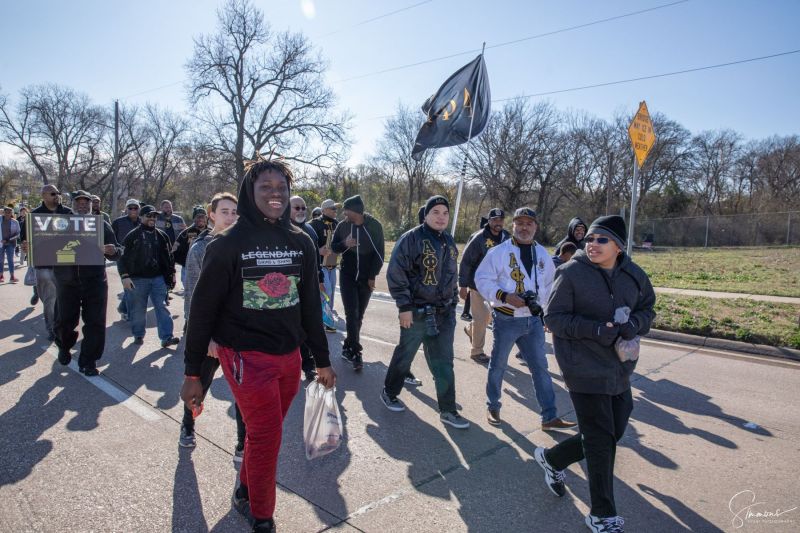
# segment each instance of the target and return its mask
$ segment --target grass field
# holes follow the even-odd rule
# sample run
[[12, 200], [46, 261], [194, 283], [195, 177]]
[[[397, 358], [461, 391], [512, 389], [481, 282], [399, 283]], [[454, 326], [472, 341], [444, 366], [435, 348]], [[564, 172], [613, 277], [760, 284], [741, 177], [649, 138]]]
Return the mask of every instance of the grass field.
[[[759, 248], [663, 249], [650, 252], [634, 251], [634, 259], [648, 274], [654, 286], [754, 294], [800, 297], [800, 247], [781, 247], [777, 248]], [[742, 299], [719, 299], [662, 294], [657, 297], [657, 317], [653, 327], [664, 330], [800, 349], [800, 306]], [[385, 268], [378, 280], [378, 290], [387, 291], [384, 276]], [[395, 242], [386, 242], [387, 262]]]
[[800, 247], [782, 247], [778, 248], [752, 248], [668, 249], [651, 252], [634, 251], [633, 258], [647, 272], [654, 286], [742, 293], [800, 297]]
[[756, 301], [745, 299], [717, 299], [676, 295], [658, 294], [656, 306], [657, 317], [652, 327], [657, 329], [762, 344], [800, 349], [800, 306], [796, 305]]

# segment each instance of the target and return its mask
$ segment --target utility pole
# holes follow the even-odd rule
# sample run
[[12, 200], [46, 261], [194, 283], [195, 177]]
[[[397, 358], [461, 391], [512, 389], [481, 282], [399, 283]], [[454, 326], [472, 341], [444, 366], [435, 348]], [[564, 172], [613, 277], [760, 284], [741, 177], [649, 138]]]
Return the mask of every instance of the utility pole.
[[607, 188], [607, 193], [606, 210], [605, 214], [608, 215], [611, 213], [612, 175], [613, 163], [613, 153], [609, 153], [608, 160]]
[[114, 109], [114, 158], [112, 180], [111, 216], [113, 220], [118, 216], [117, 203], [117, 196], [118, 192], [117, 187], [117, 182], [119, 166], [119, 104], [118, 100], [115, 100]]

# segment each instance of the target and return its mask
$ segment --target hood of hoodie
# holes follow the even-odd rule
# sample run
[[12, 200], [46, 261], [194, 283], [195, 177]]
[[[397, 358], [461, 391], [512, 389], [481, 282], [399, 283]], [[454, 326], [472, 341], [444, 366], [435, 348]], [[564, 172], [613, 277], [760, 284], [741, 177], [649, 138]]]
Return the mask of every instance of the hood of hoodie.
[[582, 219], [578, 217], [574, 217], [570, 222], [568, 226], [568, 239], [577, 244], [583, 239], [576, 239], [574, 233], [575, 229], [578, 225], [582, 225], [586, 231], [588, 229], [588, 225], [586, 225]]
[[[271, 223], [264, 215], [257, 206], [254, 199], [254, 185], [252, 180], [247, 177], [242, 181], [240, 188], [237, 207], [237, 211], [240, 219], [243, 219], [257, 228], [275, 227], [277, 226], [282, 227], [290, 231], [302, 231], [292, 224], [290, 219], [291, 207], [287, 199], [287, 206], [282, 215], [275, 224]], [[291, 187], [289, 187], [287, 198], [291, 196]], [[237, 226], [235, 224], [230, 227]]]

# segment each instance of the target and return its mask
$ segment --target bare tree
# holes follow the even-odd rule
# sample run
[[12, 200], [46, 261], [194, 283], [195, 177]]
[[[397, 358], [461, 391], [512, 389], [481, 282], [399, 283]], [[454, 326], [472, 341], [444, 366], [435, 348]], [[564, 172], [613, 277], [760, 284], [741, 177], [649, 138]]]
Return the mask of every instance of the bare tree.
[[521, 98], [508, 102], [501, 111], [495, 112], [486, 128], [478, 138], [470, 143], [459, 147], [459, 152], [466, 156], [468, 177], [482, 183], [491, 202], [508, 211], [526, 204], [532, 204], [538, 211], [540, 224], [546, 228], [551, 213], [565, 195], [559, 184], [564, 177], [565, 151], [565, 136], [559, 129], [561, 117], [550, 103], [544, 102], [530, 104], [529, 100]]
[[395, 115], [385, 121], [383, 134], [377, 145], [377, 153], [372, 162], [388, 180], [392, 181], [399, 178], [405, 180], [407, 184], [405, 207], [405, 220], [407, 225], [415, 224], [417, 207], [421, 203], [424, 184], [431, 176], [434, 170], [435, 160], [435, 150], [425, 151], [419, 161], [414, 160], [411, 155], [417, 133], [424, 119], [422, 114], [399, 103]]
[[696, 211], [706, 214], [716, 213], [721, 214], [724, 209], [723, 204], [727, 198], [733, 184], [733, 173], [741, 152], [741, 139], [738, 134], [730, 130], [702, 132], [692, 138], [692, 170], [689, 182], [695, 195]]
[[133, 109], [123, 123], [124, 134], [130, 141], [130, 160], [128, 164], [133, 171], [131, 176], [138, 180], [138, 185], [129, 186], [129, 190], [140, 190], [142, 200], [149, 203], [157, 202], [170, 181], [179, 174], [181, 165], [187, 155], [188, 132], [189, 128], [186, 120], [174, 113], [160, 108], [154, 105], [148, 104], [142, 110]]
[[263, 13], [248, 0], [228, 0], [218, 12], [218, 28], [215, 34], [198, 36], [194, 42], [194, 52], [186, 67], [189, 77], [189, 97], [192, 105], [203, 104], [198, 116], [206, 134], [209, 147], [227, 157], [238, 181], [244, 176], [244, 161], [257, 153], [275, 150], [289, 160], [320, 166], [326, 165], [337, 158], [336, 150], [347, 144], [346, 132], [347, 116], [334, 116], [335, 96], [322, 80], [327, 66], [302, 34], [289, 32], [275, 33], [264, 20]]
[[84, 176], [95, 172], [108, 163], [108, 154], [103, 153], [103, 138], [107, 131], [108, 114], [101, 108], [92, 104], [87, 95], [55, 84], [28, 86], [21, 90], [16, 108], [13, 112], [6, 97], [0, 95], [0, 140], [20, 150], [30, 161], [40, 175], [43, 183], [54, 183], [60, 188], [82, 186]]

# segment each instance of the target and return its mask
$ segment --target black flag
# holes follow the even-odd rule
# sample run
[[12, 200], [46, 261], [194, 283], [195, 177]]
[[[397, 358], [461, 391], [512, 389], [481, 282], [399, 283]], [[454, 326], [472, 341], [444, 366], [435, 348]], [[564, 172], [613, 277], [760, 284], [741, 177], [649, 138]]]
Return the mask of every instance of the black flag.
[[[413, 160], [420, 160], [425, 149], [454, 146], [465, 142], [481, 133], [488, 121], [490, 110], [490, 90], [486, 66], [482, 54], [457, 71], [445, 81], [436, 93], [426, 100], [421, 109], [428, 117], [418, 133], [412, 152]], [[470, 134], [470, 123], [473, 119], [471, 135]]]

